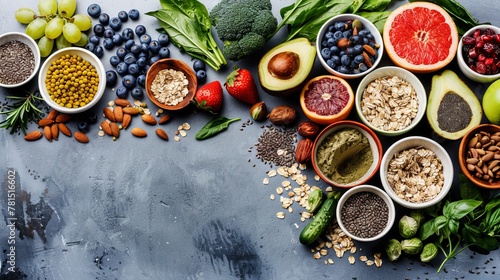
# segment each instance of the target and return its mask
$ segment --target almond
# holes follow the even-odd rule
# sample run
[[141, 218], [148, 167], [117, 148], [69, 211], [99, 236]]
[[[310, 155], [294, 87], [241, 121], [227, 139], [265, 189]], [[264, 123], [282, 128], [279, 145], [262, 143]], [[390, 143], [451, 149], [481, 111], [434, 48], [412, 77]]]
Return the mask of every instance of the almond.
[[144, 130], [140, 128], [139, 128], [136, 127], [131, 130], [132, 135], [136, 136], [137, 137], [145, 137], [147, 136], [147, 132]]
[[52, 132], [50, 126], [45, 126], [43, 129], [43, 133], [46, 139], [51, 142], [52, 140]]
[[117, 98], [115, 99], [115, 103], [117, 106], [126, 107], [131, 106], [131, 104], [128, 100], [121, 98]]
[[108, 107], [106, 107], [103, 109], [103, 113], [104, 115], [109, 121], [114, 122], [116, 121], [113, 111]]
[[138, 110], [134, 107], [125, 107], [122, 109], [123, 113], [131, 115], [136, 115], [138, 114]]
[[376, 55], [376, 50], [372, 47], [369, 45], [363, 45], [363, 48], [369, 55], [374, 56]]
[[39, 127], [40, 127], [44, 128], [43, 127], [52, 125], [54, 122], [54, 120], [46, 118], [42, 118], [44, 119], [40, 119], [38, 123]]
[[304, 137], [308, 138], [312, 138], [316, 137], [320, 130], [320, 129], [319, 125], [311, 121], [305, 121], [301, 123], [300, 123], [297, 129], [298, 134]]
[[343, 49], [343, 48], [347, 48], [350, 44], [350, 42], [348, 38], [343, 37], [338, 40], [337, 47]]
[[54, 109], [52, 109], [49, 113], [46, 118], [51, 120], [55, 120], [56, 116], [60, 113], [56, 110]]
[[166, 123], [170, 120], [170, 116], [167, 114], [165, 114], [161, 116], [158, 122], [158, 124], [162, 124]]
[[145, 114], [141, 116], [142, 120], [147, 124], [152, 125], [156, 125], [157, 123], [156, 119], [151, 115]]
[[52, 137], [54, 140], [58, 140], [59, 132], [58, 124], [56, 123], [55, 123], [51, 125], [51, 131]]
[[368, 68], [372, 66], [372, 61], [371, 63], [370, 56], [366, 53], [368, 52], [363, 51], [362, 54], [364, 58], [365, 62], [365, 63]]
[[75, 140], [81, 143], [88, 143], [89, 141], [89, 137], [88, 139], [87, 135], [82, 132], [78, 131], [77, 130], [74, 134], [74, 138], [77, 139]]
[[166, 132], [162, 129], [161, 128], [157, 128], [155, 131], [156, 134], [161, 138], [165, 140], [168, 140], [168, 136]]
[[101, 128], [107, 135], [112, 136], [113, 136], [112, 129], [111, 131], [110, 123], [106, 120], [105, 120], [101, 122], [100, 126]]
[[63, 114], [61, 113], [57, 115], [55, 119], [55, 122], [60, 123], [67, 123], [70, 119], [71, 121], [71, 116], [67, 114]]
[[69, 137], [73, 136], [72, 135], [72, 134], [68, 127], [63, 123], [58, 123], [58, 127], [60, 132], [65, 135]]
[[112, 135], [116, 138], [118, 138], [120, 134], [120, 131], [118, 126], [116, 122], [112, 122], [108, 124], [110, 125], [109, 126], [111, 130]]
[[313, 145], [313, 141], [311, 139], [307, 138], [302, 138], [297, 144], [295, 154], [295, 158], [298, 163], [305, 163], [309, 161], [311, 157]]
[[116, 122], [122, 122], [123, 120], [123, 114], [122, 107], [121, 107], [118, 106], [113, 109], [113, 112]]
[[123, 117], [122, 124], [122, 128], [125, 129], [130, 125], [131, 119], [131, 115], [129, 114], [124, 114]]
[[43, 135], [43, 133], [39, 130], [35, 130], [25, 135], [24, 139], [27, 141], [34, 141], [40, 139]]

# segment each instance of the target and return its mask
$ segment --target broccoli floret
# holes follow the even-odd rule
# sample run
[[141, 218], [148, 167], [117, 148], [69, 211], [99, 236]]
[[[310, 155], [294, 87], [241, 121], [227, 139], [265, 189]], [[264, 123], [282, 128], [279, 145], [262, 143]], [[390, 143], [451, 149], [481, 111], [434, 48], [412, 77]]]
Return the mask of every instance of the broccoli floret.
[[272, 5], [270, 0], [222, 0], [216, 4], [210, 12], [210, 19], [215, 29], [220, 40], [224, 42], [223, 54], [230, 60], [236, 61], [257, 51], [263, 47], [265, 43], [275, 31], [277, 27], [277, 21], [272, 12]]

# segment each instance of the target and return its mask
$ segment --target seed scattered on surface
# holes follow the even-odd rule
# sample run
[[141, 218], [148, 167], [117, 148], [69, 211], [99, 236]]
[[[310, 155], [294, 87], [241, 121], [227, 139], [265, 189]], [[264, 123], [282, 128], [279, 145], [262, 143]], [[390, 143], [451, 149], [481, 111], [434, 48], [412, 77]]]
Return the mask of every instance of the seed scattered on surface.
[[258, 142], [254, 145], [257, 152], [256, 157], [266, 164], [273, 164], [276, 166], [282, 166], [291, 167], [295, 161], [295, 147], [294, 145], [296, 141], [296, 129], [287, 129], [275, 127], [275, 126], [270, 125], [265, 127], [264, 131], [258, 139]]

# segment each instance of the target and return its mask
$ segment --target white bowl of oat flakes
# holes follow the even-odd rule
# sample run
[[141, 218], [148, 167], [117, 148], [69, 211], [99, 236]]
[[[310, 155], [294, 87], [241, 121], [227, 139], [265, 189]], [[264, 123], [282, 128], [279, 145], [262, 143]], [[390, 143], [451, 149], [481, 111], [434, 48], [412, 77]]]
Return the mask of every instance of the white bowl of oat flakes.
[[358, 86], [355, 99], [355, 106], [359, 117], [361, 121], [377, 133], [388, 136], [395, 136], [403, 134], [411, 130], [418, 124], [425, 114], [427, 101], [427, 95], [424, 87], [418, 78], [412, 73], [402, 68], [393, 66], [389, 66], [376, 69], [368, 74], [363, 78]]
[[402, 139], [396, 142], [389, 147], [382, 158], [380, 169], [380, 174], [381, 182], [385, 190], [392, 199], [401, 206], [412, 209], [421, 209], [434, 205], [443, 199], [448, 193], [452, 184], [454, 173], [453, 164], [449, 155], [445, 149], [436, 142], [428, 138], [419, 136], [411, 136]]

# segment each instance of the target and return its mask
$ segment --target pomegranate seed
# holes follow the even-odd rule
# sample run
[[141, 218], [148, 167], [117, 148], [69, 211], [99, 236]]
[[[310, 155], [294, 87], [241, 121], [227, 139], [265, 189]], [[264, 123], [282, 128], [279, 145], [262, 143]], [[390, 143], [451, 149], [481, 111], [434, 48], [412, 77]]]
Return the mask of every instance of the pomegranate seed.
[[465, 45], [475, 45], [476, 41], [475, 38], [468, 36], [464, 37], [463, 36], [462, 43]]
[[494, 30], [490, 28], [487, 28], [483, 30], [483, 34], [486, 35], [494, 35], [495, 33], [495, 31]]
[[483, 45], [483, 49], [486, 53], [490, 54], [494, 52], [492, 51], [496, 50], [494, 49], [499, 47], [491, 43], [486, 43]]
[[497, 74], [499, 71], [497, 66], [495, 65], [497, 64], [493, 64], [489, 67], [491, 67], [491, 74]]
[[477, 57], [477, 60], [480, 62], [484, 62], [486, 58], [487, 57], [483, 54], [479, 54]]
[[484, 44], [485, 43], [481, 40], [477, 40], [476, 42], [476, 46], [474, 46], [478, 49], [479, 49], [483, 48]]
[[478, 29], [474, 31], [473, 36], [474, 38], [478, 38], [481, 34], [481, 30], [479, 29]]
[[486, 58], [484, 61], [485, 65], [494, 65], [494, 61], [493, 58]]
[[475, 48], [471, 48], [473, 49], [470, 49], [468, 53], [469, 57], [474, 59], [477, 58], [477, 53]]
[[493, 40], [498, 44], [500, 44], [500, 34], [497, 34], [493, 35]]
[[485, 74], [486, 72], [486, 65], [482, 62], [478, 61], [476, 64], [476, 69], [475, 71], [480, 74]]
[[481, 38], [484, 42], [490, 42], [492, 40], [492, 36], [490, 35], [482, 35]]
[[500, 68], [500, 61], [495, 64], [497, 68]]

